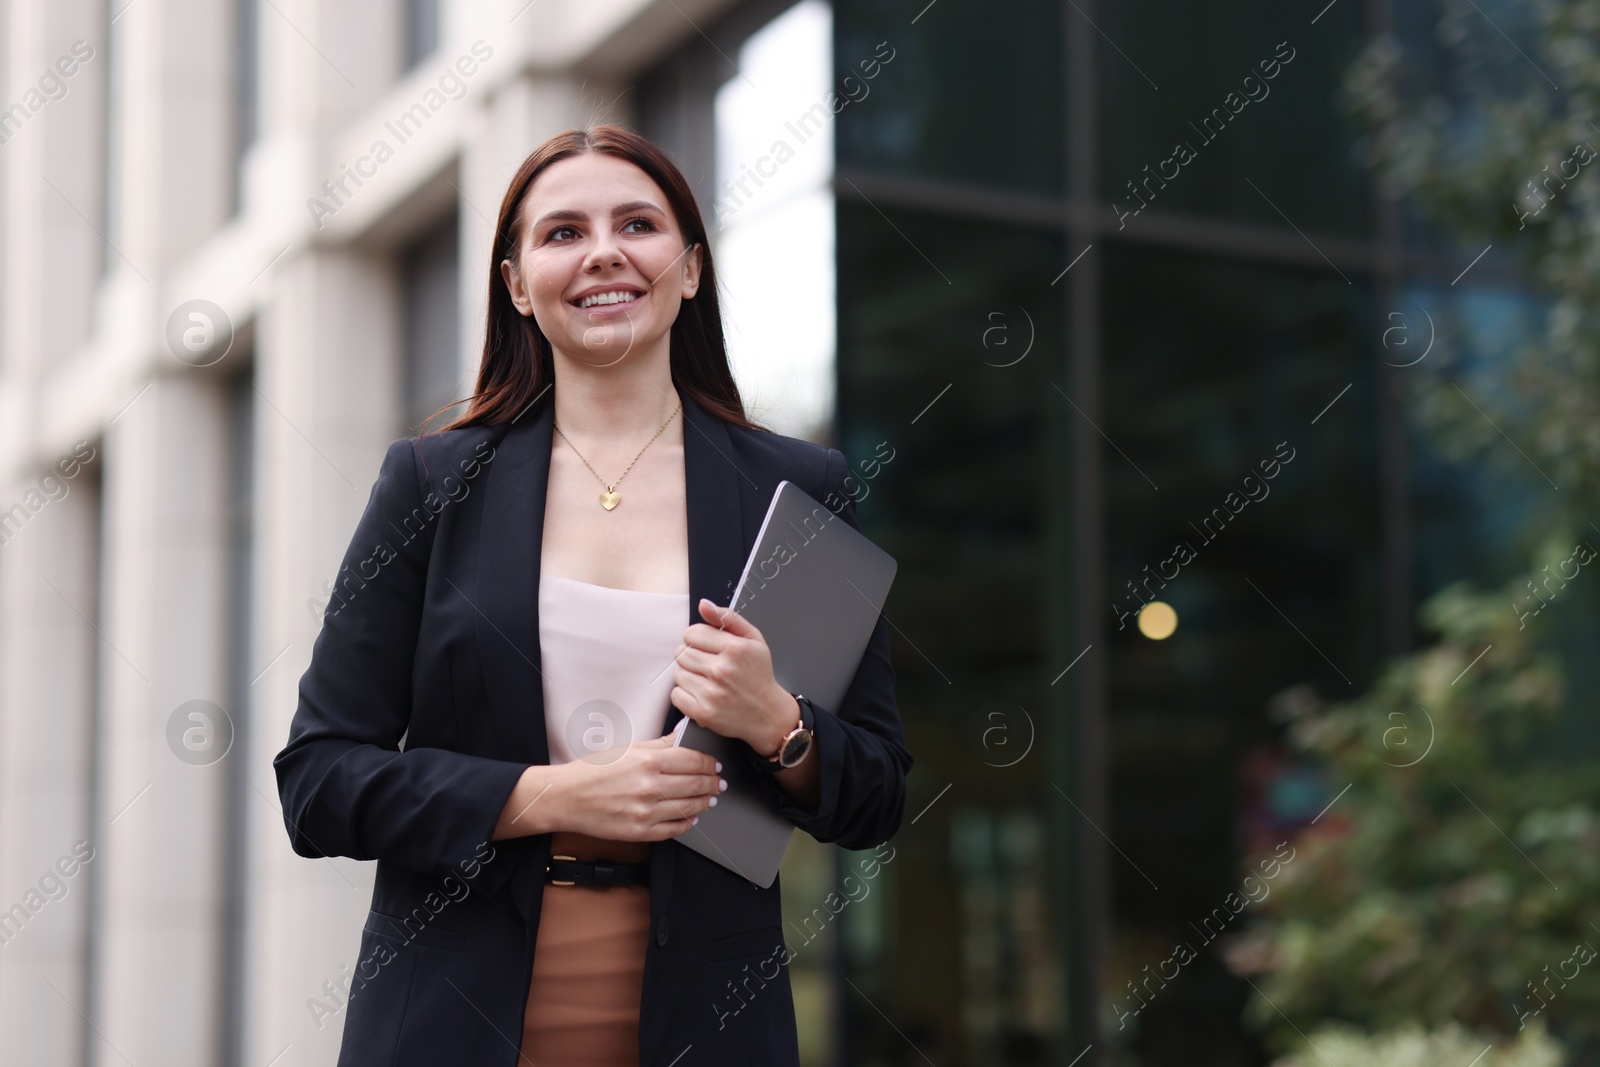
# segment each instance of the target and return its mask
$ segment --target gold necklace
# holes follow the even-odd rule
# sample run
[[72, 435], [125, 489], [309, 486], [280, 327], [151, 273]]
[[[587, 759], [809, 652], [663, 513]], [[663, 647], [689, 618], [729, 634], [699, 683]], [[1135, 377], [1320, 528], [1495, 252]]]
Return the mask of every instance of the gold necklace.
[[608, 484], [580, 453], [565, 434], [560, 431], [558, 424], [553, 424], [555, 429], [591, 471], [606, 489], [599, 496], [601, 506], [608, 511], [613, 510], [621, 501], [620, 495], [615, 491], [616, 487], [644, 452], [660, 435], [681, 409], [681, 400], [656, 433], [639, 452], [620, 476], [613, 482]]

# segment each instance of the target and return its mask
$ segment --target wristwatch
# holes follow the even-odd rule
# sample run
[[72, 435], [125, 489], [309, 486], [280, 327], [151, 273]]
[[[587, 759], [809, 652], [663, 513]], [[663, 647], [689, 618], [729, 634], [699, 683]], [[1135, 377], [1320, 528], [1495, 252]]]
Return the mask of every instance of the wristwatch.
[[813, 744], [814, 706], [802, 694], [792, 693], [800, 709], [800, 715], [796, 726], [782, 740], [776, 754], [761, 761], [763, 768], [769, 771], [790, 769], [800, 764], [808, 756]]

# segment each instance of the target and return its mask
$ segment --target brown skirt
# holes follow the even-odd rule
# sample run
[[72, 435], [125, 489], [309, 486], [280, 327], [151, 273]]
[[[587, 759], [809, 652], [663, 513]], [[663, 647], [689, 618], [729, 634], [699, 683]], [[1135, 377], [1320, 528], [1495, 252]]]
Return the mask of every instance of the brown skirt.
[[[639, 1067], [639, 1012], [650, 923], [649, 886], [563, 886], [545, 885], [528, 998], [525, 1008], [520, 1064], [545, 1067]], [[649, 843], [610, 841], [576, 833], [556, 832], [552, 839], [552, 855], [567, 855], [583, 861], [649, 862]]]

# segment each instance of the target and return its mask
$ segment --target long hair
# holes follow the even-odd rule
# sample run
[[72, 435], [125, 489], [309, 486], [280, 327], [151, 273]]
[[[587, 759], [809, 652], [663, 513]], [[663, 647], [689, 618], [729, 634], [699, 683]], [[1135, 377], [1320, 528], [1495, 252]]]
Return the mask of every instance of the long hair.
[[498, 265], [503, 259], [516, 263], [524, 223], [522, 208], [528, 189], [545, 169], [557, 162], [584, 153], [603, 153], [635, 164], [660, 186], [687, 246], [699, 242], [703, 252], [701, 281], [695, 296], [683, 302], [670, 331], [669, 363], [672, 383], [708, 411], [727, 422], [747, 428], [766, 430], [748, 419], [729, 365], [717, 293], [716, 277], [704, 223], [689, 184], [667, 154], [643, 136], [617, 125], [601, 124], [564, 131], [541, 144], [523, 162], [511, 180], [500, 207], [491, 259], [486, 332], [476, 387], [467, 411], [442, 429], [448, 430], [480, 425], [498, 425], [514, 421], [555, 380], [552, 346], [532, 316], [523, 316], [513, 304]]

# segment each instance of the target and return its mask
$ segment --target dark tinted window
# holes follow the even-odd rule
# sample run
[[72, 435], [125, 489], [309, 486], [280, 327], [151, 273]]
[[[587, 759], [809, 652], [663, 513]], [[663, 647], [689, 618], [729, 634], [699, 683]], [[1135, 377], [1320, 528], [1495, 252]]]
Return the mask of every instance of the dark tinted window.
[[[1049, 1049], [1060, 1024], [1057, 891], [1044, 850], [1060, 805], [1050, 803], [1050, 680], [1067, 661], [1051, 644], [1049, 612], [1059, 593], [1059, 559], [1049, 548], [1051, 514], [1065, 488], [1056, 425], [1063, 338], [1063, 292], [1048, 283], [1061, 271], [1063, 242], [1055, 235], [890, 211], [887, 219], [869, 206], [845, 200], [838, 207], [841, 443], [862, 485], [863, 528], [900, 563], [888, 604], [899, 704], [916, 767], [895, 858], [877, 888], [885, 895], [877, 911], [845, 912], [849, 977], [845, 1038], [853, 1063], [919, 1062], [906, 1042], [943, 1062], [1047, 1062], [996, 1058], [1001, 1050]], [[933, 803], [944, 784], [954, 781], [952, 793]], [[976, 999], [995, 1010], [974, 1012]]]
[[[402, 254], [406, 420], [407, 432], [412, 432], [441, 406], [458, 399], [459, 301], [459, 244], [457, 215], [452, 214], [410, 245]], [[457, 409], [431, 424], [435, 427], [442, 425], [462, 409]]]
[[[1182, 212], [1289, 229], [1285, 216], [1302, 230], [1356, 236], [1368, 230], [1369, 187], [1351, 154], [1358, 130], [1335, 99], [1344, 69], [1359, 47], [1362, 6], [1337, 2], [1312, 26], [1313, 12], [1293, 12], [1281, 5], [1239, 0], [1218, 4], [1178, 4], [1136, 0], [1096, 7], [1096, 20], [1116, 47], [1098, 38], [1100, 195], [1132, 211], [1142, 198], [1153, 212]], [[1185, 144], [1194, 156], [1176, 150]]]
[[871, 0], [835, 6], [835, 71], [842, 96], [853, 90], [843, 79], [876, 69], [870, 64], [892, 56], [873, 78], [852, 91], [867, 96], [844, 105], [837, 118], [836, 151], [840, 170], [860, 168], [924, 178], [1052, 193], [1060, 190], [1064, 165], [1060, 62], [1060, 5], [1039, 0], [994, 4], [934, 3], [911, 24], [904, 3]]
[[[1138, 1053], [1152, 1063], [1209, 1062], [1237, 1042], [1239, 1011], [1247, 990], [1186, 925], [1209, 913], [1237, 883], [1237, 864], [1278, 822], [1310, 817], [1324, 799], [1315, 786], [1280, 766], [1266, 808], [1243, 799], [1252, 773], [1279, 760], [1268, 700], [1284, 688], [1307, 681], [1330, 697], [1353, 697], [1367, 684], [1379, 653], [1378, 469], [1366, 292], [1332, 275], [1112, 245], [1105, 254], [1104, 430], [1116, 447], [1104, 454], [1111, 688], [1108, 714], [1112, 825], [1106, 831], [1132, 863], [1111, 856], [1112, 971], [1131, 975], [1162, 960], [1180, 940], [1202, 950], [1197, 961], [1137, 1015]], [[1133, 614], [1119, 630], [1117, 611], [1152, 598], [1177, 610], [1177, 630], [1162, 641], [1142, 635]], [[1112, 983], [1104, 990], [1109, 1002], [1138, 1008], [1130, 993]]]

